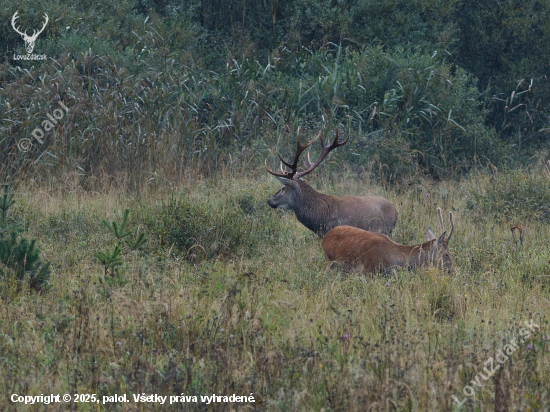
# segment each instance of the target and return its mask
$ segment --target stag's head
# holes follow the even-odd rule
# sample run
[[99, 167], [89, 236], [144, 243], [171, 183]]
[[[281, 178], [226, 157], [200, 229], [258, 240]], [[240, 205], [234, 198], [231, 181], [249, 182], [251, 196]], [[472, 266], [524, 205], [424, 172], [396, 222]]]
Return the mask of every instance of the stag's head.
[[28, 54], [32, 54], [35, 44], [35, 42], [38, 36], [45, 28], [49, 20], [47, 14], [44, 15], [45, 21], [41, 29], [39, 30], [34, 30], [33, 35], [31, 36], [27, 35], [26, 30], [25, 32], [21, 32], [16, 25], [16, 21], [18, 17], [18, 11], [16, 11], [11, 20], [12, 26], [16, 32], [20, 34], [25, 42], [25, 47]]
[[429, 260], [437, 264], [442, 269], [449, 271], [452, 266], [451, 258], [447, 250], [448, 244], [454, 230], [454, 224], [452, 211], [449, 212], [451, 228], [450, 229], [450, 233], [448, 237], [446, 237], [446, 231], [444, 230], [444, 226], [441, 209], [438, 207], [437, 212], [440, 224], [441, 233], [437, 240], [430, 227], [428, 228], [425, 235], [427, 240], [432, 243], [429, 252]]
[[[347, 143], [349, 137], [343, 142], [338, 142], [338, 130], [336, 130], [336, 136], [332, 144], [324, 144], [320, 131], [314, 139], [302, 145], [300, 141], [299, 132], [298, 128], [297, 137], [297, 148], [293, 163], [288, 163], [278, 154], [281, 164], [281, 173], [271, 171], [266, 165], [267, 171], [278, 178], [284, 186], [281, 189], [266, 201], [271, 208], [279, 208], [287, 210], [294, 210], [297, 206], [298, 198], [297, 194], [300, 190], [298, 183], [299, 179], [313, 171], [324, 159], [332, 150]], [[308, 160], [309, 166], [305, 171], [298, 172], [298, 163], [300, 156], [304, 150], [317, 140], [320, 140], [322, 148], [318, 158], [315, 162], [311, 162], [308, 153]], [[291, 171], [283, 171], [283, 164]]]

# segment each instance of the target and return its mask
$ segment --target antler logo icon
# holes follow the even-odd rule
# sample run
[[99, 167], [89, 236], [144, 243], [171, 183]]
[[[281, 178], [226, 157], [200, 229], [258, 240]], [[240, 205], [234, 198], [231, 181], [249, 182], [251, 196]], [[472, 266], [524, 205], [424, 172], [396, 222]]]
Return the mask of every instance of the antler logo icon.
[[25, 47], [28, 54], [32, 54], [35, 44], [35, 42], [38, 36], [45, 28], [49, 20], [47, 14], [45, 14], [45, 21], [42, 27], [39, 31], [34, 30], [33, 35], [29, 37], [26, 32], [21, 32], [16, 26], [16, 20], [18, 17], [18, 11], [16, 11], [11, 20], [12, 26], [15, 31], [20, 34], [25, 42]]

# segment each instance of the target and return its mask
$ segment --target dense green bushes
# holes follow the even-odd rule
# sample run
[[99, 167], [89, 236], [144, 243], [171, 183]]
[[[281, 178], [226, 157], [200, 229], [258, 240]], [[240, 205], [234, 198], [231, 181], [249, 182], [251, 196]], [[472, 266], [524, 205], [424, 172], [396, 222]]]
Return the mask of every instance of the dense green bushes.
[[[550, 7], [537, 1], [519, 5], [512, 0], [497, 6], [499, 22], [495, 22], [485, 6], [431, 0], [376, 2], [370, 0], [346, 2], [273, 1], [265, 3], [206, 0], [191, 2], [185, 7], [173, 1], [124, 1], [120, 3], [98, 2], [93, 5], [46, 3], [40, 7], [25, 2], [19, 6], [22, 24], [32, 26], [44, 10], [54, 16], [36, 46], [54, 60], [43, 62], [13, 61], [8, 52], [0, 69], [3, 78], [1, 104], [6, 114], [0, 128], [0, 168], [3, 174], [15, 174], [36, 163], [82, 170], [89, 174], [127, 172], [139, 185], [160, 169], [180, 169], [183, 161], [197, 160], [208, 172], [241, 157], [248, 147], [259, 157], [277, 161], [275, 154], [290, 143], [299, 125], [307, 133], [322, 127], [346, 129], [353, 136], [349, 145], [334, 155], [356, 167], [363, 167], [388, 181], [399, 180], [422, 171], [438, 178], [465, 172], [477, 164], [525, 164], [533, 153], [547, 150], [550, 89], [543, 67], [547, 67], [548, 43], [530, 40], [550, 37], [550, 25], [542, 20]], [[66, 118], [27, 154], [16, 143], [32, 135], [59, 98], [71, 109]], [[8, 25], [15, 6], [6, 4], [2, 12], [3, 48], [23, 52], [23, 41]], [[536, 24], [526, 17], [536, 14]]]
[[259, 203], [252, 194], [242, 193], [227, 201], [219, 203], [206, 199], [190, 199], [186, 196], [174, 197], [167, 203], [149, 209], [143, 220], [152, 239], [157, 241], [157, 245], [165, 250], [170, 250], [183, 256], [192, 262], [196, 262], [217, 257], [238, 257], [245, 256], [249, 257], [262, 252], [262, 245], [277, 243], [281, 237], [285, 237], [285, 232], [280, 223], [280, 218], [273, 212], [266, 214], [268, 207], [263, 201]]

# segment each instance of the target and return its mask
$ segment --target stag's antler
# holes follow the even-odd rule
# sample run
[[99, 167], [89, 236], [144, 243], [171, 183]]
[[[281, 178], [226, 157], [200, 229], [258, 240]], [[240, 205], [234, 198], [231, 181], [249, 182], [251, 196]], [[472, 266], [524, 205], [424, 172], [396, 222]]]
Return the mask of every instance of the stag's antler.
[[308, 155], [308, 160], [310, 167], [306, 170], [302, 172], [296, 174], [295, 179], [299, 178], [309, 173], [315, 169], [324, 159], [331, 151], [340, 146], [346, 144], [349, 139], [349, 134], [345, 141], [341, 143], [338, 142], [339, 132], [337, 128], [335, 138], [332, 144], [325, 146], [320, 131], [319, 133], [319, 137], [322, 147], [321, 153], [316, 161], [312, 163], [309, 157], [309, 152]]
[[281, 173], [277, 173], [272, 171], [266, 166], [267, 171], [272, 174], [279, 177], [283, 177], [291, 179], [296, 175], [299, 158], [302, 152], [313, 143], [321, 136], [321, 131], [319, 131], [318, 135], [312, 140], [302, 145], [300, 141], [299, 132], [300, 134], [300, 128], [298, 128], [297, 135], [297, 149], [293, 163], [291, 164], [287, 162], [282, 158], [279, 153], [278, 156], [281, 162], [292, 170], [289, 172], [284, 172], [281, 164]]
[[[336, 136], [332, 144], [325, 146], [321, 135], [322, 131], [320, 131], [314, 139], [303, 145], [300, 143], [299, 134], [299, 130], [298, 128], [297, 139], [297, 149], [293, 164], [288, 163], [282, 159], [282, 157], [278, 153], [279, 158], [283, 164], [290, 168], [291, 172], [284, 172], [281, 165], [281, 173], [277, 173], [272, 171], [266, 166], [267, 171], [272, 174], [279, 177], [284, 177], [290, 179], [297, 179], [309, 173], [315, 169], [332, 150], [347, 143], [349, 136], [344, 142], [340, 143], [338, 141], [338, 137], [339, 133], [337, 128], [336, 132]], [[311, 161], [308, 154], [308, 159], [310, 166], [307, 170], [297, 173], [298, 161], [300, 156], [303, 151], [318, 139], [320, 140], [322, 147], [321, 152], [317, 160], [313, 163]]]
[[[454, 229], [454, 225], [453, 214], [451, 210], [449, 213], [451, 226], [449, 236], [443, 241], [447, 244], [453, 233]], [[437, 212], [440, 224], [441, 230], [441, 234], [445, 233], [444, 232], [444, 226], [441, 209], [437, 207]]]
[[441, 229], [440, 233], [440, 237], [444, 232], [444, 223], [443, 221], [441, 209], [438, 206], [437, 210], [437, 214], [439, 219], [440, 225], [440, 229]]
[[450, 222], [451, 226], [450, 233], [446, 240], [447, 243], [450, 239], [452, 235], [454, 230], [454, 227], [453, 214], [451, 210], [449, 213], [450, 218]]

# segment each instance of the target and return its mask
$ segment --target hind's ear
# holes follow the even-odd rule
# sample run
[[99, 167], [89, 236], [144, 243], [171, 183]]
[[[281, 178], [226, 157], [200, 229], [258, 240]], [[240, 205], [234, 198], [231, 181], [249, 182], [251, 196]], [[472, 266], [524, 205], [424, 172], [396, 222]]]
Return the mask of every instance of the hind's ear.
[[430, 241], [436, 239], [435, 235], [433, 233], [431, 228], [430, 227], [426, 230], [425, 235], [425, 237], [427, 241]]

